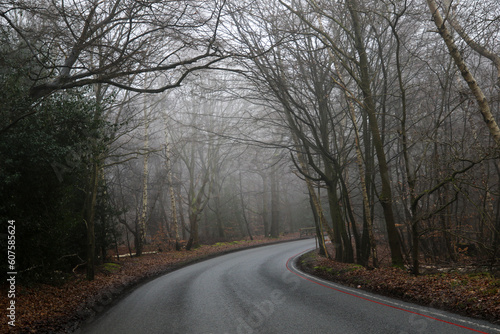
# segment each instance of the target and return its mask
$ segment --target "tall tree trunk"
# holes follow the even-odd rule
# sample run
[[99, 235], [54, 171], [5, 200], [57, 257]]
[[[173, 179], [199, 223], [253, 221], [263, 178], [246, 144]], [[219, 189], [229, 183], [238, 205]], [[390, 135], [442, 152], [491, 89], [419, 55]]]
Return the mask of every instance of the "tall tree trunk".
[[197, 213], [190, 216], [190, 237], [188, 240], [188, 246], [186, 246], [186, 249], [189, 250], [192, 248], [197, 248], [200, 246], [199, 235], [199, 227], [200, 213]]
[[477, 42], [469, 36], [463, 28], [451, 13], [452, 9], [452, 0], [443, 0], [444, 4], [449, 15], [446, 19], [465, 42], [475, 51], [482, 56], [490, 59], [496, 68], [497, 72], [497, 86], [500, 86], [500, 56], [496, 54], [491, 51], [486, 47]]
[[262, 220], [264, 232], [264, 237], [268, 237], [270, 232], [269, 230], [268, 209], [268, 203], [269, 201], [267, 188], [268, 190], [268, 179], [267, 175], [262, 173], [261, 175], [263, 184], [262, 205]]
[[[354, 104], [350, 94], [344, 89], [344, 96], [348, 106], [349, 114], [355, 134], [355, 140], [356, 162], [358, 170], [363, 201], [363, 234], [361, 243], [357, 249], [357, 255], [359, 263], [365, 266], [368, 265], [369, 257], [371, 251], [372, 259], [372, 263], [374, 267], [378, 267], [378, 258], [375, 238], [373, 232], [373, 223], [366, 179], [365, 169], [363, 165], [363, 159], [360, 142], [360, 135], [358, 127], [356, 113]], [[332, 59], [340, 82], [344, 85], [342, 74], [340, 72], [336, 59], [330, 49], [329, 51]], [[352, 224], [355, 224], [354, 219]], [[371, 250], [369, 252], [365, 250]]]
[[[360, 259], [361, 249], [361, 240], [353, 211], [353, 209], [346, 181], [341, 174], [339, 180], [340, 181], [341, 193], [342, 193], [341, 200], [344, 206], [344, 215], [346, 220], [348, 231], [350, 226], [352, 231], [352, 235], [354, 238], [356, 254], [356, 259], [357, 263], [361, 263], [361, 257]], [[354, 254], [352, 254], [351, 259], [349, 262], [354, 262]], [[351, 254], [352, 252], [352, 246], [349, 238], [349, 246], [351, 249]], [[367, 263], [364, 264], [366, 267]]]
[[94, 219], [95, 215], [95, 209], [97, 197], [99, 174], [100, 169], [97, 161], [92, 162], [92, 173], [91, 177], [86, 194], [84, 216], [84, 220], [86, 225], [87, 231], [87, 262], [86, 277], [88, 281], [94, 280], [95, 276], [95, 253], [96, 249], [95, 234], [95, 223]]
[[[416, 176], [410, 161], [408, 144], [407, 127], [406, 121], [407, 117], [407, 110], [406, 89], [403, 82], [403, 76], [400, 58], [400, 39], [396, 27], [396, 23], [391, 23], [391, 28], [396, 41], [396, 67], [399, 87], [401, 95], [401, 137], [402, 150], [405, 168], [406, 182], [408, 186], [410, 198], [410, 203], [414, 203], [416, 196], [415, 188], [416, 186]], [[412, 250], [413, 272], [417, 276], [419, 273], [419, 232], [418, 225], [419, 221], [417, 215], [418, 206], [412, 204], [410, 211], [410, 219], [412, 239]]]
[[327, 188], [328, 200], [333, 229], [333, 238], [332, 243], [335, 250], [335, 259], [340, 262], [353, 262], [353, 251], [350, 239], [347, 234], [345, 222], [341, 209], [337, 192], [337, 183], [334, 179], [327, 181]]
[[[166, 157], [165, 164], [167, 172], [167, 176], [169, 185], [169, 190], [171, 206], [171, 217], [173, 224], [173, 229], [175, 240], [175, 248], [178, 252], [180, 250], [179, 235], [179, 224], [177, 215], [177, 211], [176, 200], [173, 181], [173, 173], [171, 161], [171, 153], [170, 146], [168, 140], [168, 134], [165, 130], [165, 145]], [[167, 130], [167, 123], [166, 128]]]
[[[92, 154], [91, 159], [91, 175], [86, 194], [84, 205], [84, 219], [87, 229], [87, 261], [86, 278], [90, 281], [95, 279], [95, 254], [96, 250], [95, 229], [95, 210], [97, 199], [98, 186], [100, 177], [102, 156], [99, 151], [98, 146], [101, 144], [97, 135], [91, 142]], [[93, 117], [94, 123], [98, 122], [101, 118], [101, 105], [103, 97], [103, 90], [101, 84], [96, 84], [94, 88], [96, 99], [97, 108], [94, 113]]]
[[401, 248], [400, 237], [396, 227], [392, 203], [392, 192], [388, 165], [379, 129], [375, 104], [371, 90], [371, 79], [369, 71], [369, 62], [367, 56], [366, 49], [363, 40], [360, 19], [358, 13], [358, 5], [356, 0], [349, 0], [348, 8], [352, 19], [356, 47], [359, 58], [359, 67], [361, 78], [359, 84], [363, 94], [365, 107], [364, 109], [367, 114], [369, 121], [369, 125], [372, 135], [373, 142], [379, 165], [379, 171], [381, 179], [381, 190], [379, 194], [379, 199], [383, 210], [391, 254], [392, 265], [398, 267], [403, 267], [404, 263]]
[[500, 129], [492, 113], [487, 99], [475, 78], [467, 66], [451, 34], [446, 26], [445, 22], [440, 12], [435, 0], [426, 0], [432, 16], [433, 20], [448, 49], [449, 53], [453, 59], [463, 78], [466, 82], [475, 98], [478, 104], [480, 112], [486, 125], [498, 148], [500, 148]]
[[198, 223], [198, 215], [193, 215], [191, 216], [190, 217], [190, 236], [187, 243], [186, 248], [186, 250], [190, 250], [194, 247], [195, 248], [199, 246], [199, 242]]
[[274, 166], [271, 175], [271, 223], [270, 234], [271, 238], [279, 238], [280, 211], [280, 203], [279, 186], [279, 182], [276, 176], [277, 171]]
[[[186, 164], [189, 170], [189, 194], [188, 192], [189, 210], [190, 235], [186, 249], [189, 250], [193, 247], [195, 248], [199, 247], [199, 220], [204, 208], [208, 201], [208, 198], [205, 194], [205, 189], [210, 180], [210, 169], [204, 169], [202, 173], [201, 179], [195, 180], [196, 167], [195, 156], [195, 147], [191, 146], [191, 156], [189, 162]], [[198, 183], [200, 185], [198, 189], [195, 188]]]
[[[183, 202], [181, 192], [182, 194], [182, 186], [181, 182], [177, 182], [176, 193], [176, 200], [178, 204], [177, 209], [178, 207], [179, 222], [179, 226], [181, 230], [182, 236], [182, 240], [186, 240], [187, 239], [187, 235], [186, 222], [185, 218]], [[179, 167], [178, 172], [178, 179], [182, 181], [182, 173], [183, 169]]]
[[246, 227], [246, 230], [251, 241], [253, 238], [251, 231], [250, 226], [246, 213], [245, 209], [245, 205], [243, 195], [243, 191], [242, 180], [241, 169], [239, 172], [240, 197], [240, 201], [243, 219]]
[[215, 208], [214, 208], [216, 219], [217, 233], [219, 238], [224, 239], [225, 237], [225, 228], [221, 213], [220, 188], [218, 183], [216, 182], [213, 187], [214, 191], [214, 204]]
[[143, 163], [143, 179], [142, 202], [142, 208], [139, 220], [139, 234], [137, 240], [138, 242], [136, 252], [136, 256], [141, 256], [146, 239], [146, 223], [147, 219], [148, 199], [148, 174], [149, 144], [149, 124], [148, 111], [146, 99], [146, 96], [144, 96], [144, 118], [145, 122], [144, 145], [144, 151], [145, 153]]
[[[365, 266], [368, 264], [369, 257], [370, 253], [364, 249], [370, 249], [372, 254], [373, 264], [374, 268], [378, 266], [378, 258], [376, 248], [376, 242], [374, 238], [371, 214], [370, 201], [369, 202], [365, 171], [363, 165], [363, 158], [360, 143], [360, 135], [357, 123], [354, 103], [352, 97], [347, 91], [337, 59], [329, 47], [328, 52], [338, 78], [338, 82], [343, 89], [344, 95], [348, 106], [349, 114], [355, 133], [355, 141], [356, 161], [358, 169], [363, 200], [364, 215], [363, 216], [363, 234], [361, 242], [356, 241], [358, 262]], [[325, 33], [321, 18], [318, 13], [318, 23], [321, 31], [324, 35]], [[352, 220], [354, 225], [356, 223]]]
[[313, 182], [310, 178], [308, 165], [307, 165], [305, 156], [301, 151], [301, 146], [297, 134], [292, 132], [292, 137], [294, 141], [297, 157], [301, 168], [304, 175], [309, 195], [311, 208], [313, 212], [317, 238], [319, 239], [320, 254], [324, 255], [326, 258], [330, 258], [325, 242], [324, 233], [325, 229], [328, 229], [328, 224], [325, 217], [320, 200], [316, 194], [314, 187]]
[[320, 219], [319, 217], [319, 213], [317, 209], [316, 204], [312, 196], [311, 197], [311, 193], [309, 190], [309, 200], [314, 220], [316, 235], [317, 241], [318, 239], [319, 249], [319, 254], [326, 257], [326, 258], [330, 258], [325, 244], [324, 233], [321, 227]]
[[[497, 199], [496, 217], [493, 232], [492, 254], [491, 261], [491, 265], [493, 266], [498, 261], [500, 250], [500, 201], [498, 200]], [[497, 175], [498, 178], [500, 178], [500, 164], [496, 161], [493, 162]], [[500, 192], [500, 182], [498, 185], [497, 192]]]

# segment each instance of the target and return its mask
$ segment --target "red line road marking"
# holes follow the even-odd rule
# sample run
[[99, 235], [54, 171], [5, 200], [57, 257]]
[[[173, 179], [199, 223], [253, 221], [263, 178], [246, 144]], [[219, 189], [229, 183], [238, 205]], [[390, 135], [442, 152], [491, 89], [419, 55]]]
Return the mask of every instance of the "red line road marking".
[[419, 313], [395, 306], [380, 302], [352, 293], [338, 289], [308, 278], [297, 273], [290, 269], [289, 265], [292, 259], [312, 249], [312, 248], [305, 251], [299, 253], [289, 258], [286, 263], [286, 267], [290, 272], [299, 277], [306, 280], [329, 289], [349, 295], [358, 298], [374, 303], [409, 313], [421, 316], [430, 319], [438, 321], [479, 333], [487, 334], [489, 333], [484, 332], [461, 325], [451, 322], [430, 316]]

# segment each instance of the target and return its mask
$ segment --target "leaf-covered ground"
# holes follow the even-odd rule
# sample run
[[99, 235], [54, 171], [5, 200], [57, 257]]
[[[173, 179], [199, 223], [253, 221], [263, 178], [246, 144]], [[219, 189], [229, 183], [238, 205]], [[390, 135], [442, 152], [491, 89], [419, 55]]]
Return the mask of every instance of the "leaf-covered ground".
[[483, 319], [496, 323], [500, 323], [500, 278], [488, 273], [444, 273], [415, 276], [410, 274], [405, 270], [387, 267], [370, 270], [358, 265], [341, 263], [321, 257], [314, 252], [310, 252], [301, 257], [298, 264], [301, 269], [313, 275], [342, 284], [420, 304], [450, 311], [471, 317]]
[[[148, 254], [141, 257], [122, 257], [119, 262], [112, 262], [99, 266], [94, 281], [87, 281], [83, 272], [74, 275], [63, 284], [58, 286], [48, 285], [25, 286], [17, 285], [15, 301], [16, 311], [16, 327], [8, 327], [4, 311], [2, 322], [0, 326], [0, 333], [72, 333], [83, 321], [88, 321], [115, 301], [130, 289], [147, 280], [194, 262], [233, 251], [239, 249], [277, 242], [277, 239], [267, 239], [262, 238], [252, 241], [238, 241], [208, 245], [189, 251], [176, 251]], [[0, 288], [0, 309], [6, 310], [8, 301], [6, 285]], [[278, 240], [282, 241], [297, 239], [299, 235], [288, 235]]]

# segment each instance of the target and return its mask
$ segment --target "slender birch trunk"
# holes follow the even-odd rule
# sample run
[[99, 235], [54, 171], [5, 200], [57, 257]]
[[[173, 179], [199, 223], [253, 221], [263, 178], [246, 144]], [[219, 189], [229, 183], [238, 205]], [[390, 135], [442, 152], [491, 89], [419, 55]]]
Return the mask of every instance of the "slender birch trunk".
[[144, 139], [144, 148], [143, 174], [142, 207], [140, 218], [139, 218], [138, 245], [136, 245], [136, 256], [141, 256], [143, 251], [143, 247], [146, 240], [146, 223], [147, 219], [148, 197], [148, 179], [149, 171], [148, 173], [149, 145], [149, 129], [148, 108], [146, 100], [146, 96], [144, 96], [144, 118], [145, 122]]
[[178, 221], [176, 205], [176, 200], [173, 182], [173, 174], [171, 160], [171, 154], [170, 145], [168, 139], [168, 133], [167, 129], [168, 124], [166, 124], [165, 137], [165, 148], [166, 156], [165, 165], [167, 172], [167, 180], [169, 184], [169, 190], [171, 205], [171, 218], [173, 223], [173, 227], [175, 240], [175, 248], [177, 251], [180, 250], [179, 238]]
[[271, 173], [271, 215], [270, 238], [279, 238], [280, 210], [279, 208], [280, 204], [279, 185], [279, 181], [276, 176], [277, 170], [276, 166], [274, 166]]
[[441, 14], [435, 0], [427, 0], [427, 3], [434, 22], [448, 49], [450, 55], [454, 61], [461, 74], [475, 98], [479, 106], [479, 110], [487, 127], [495, 142], [497, 147], [500, 148], [500, 129], [492, 113], [487, 99], [472, 73], [467, 66], [455, 42], [453, 37], [449, 31]]

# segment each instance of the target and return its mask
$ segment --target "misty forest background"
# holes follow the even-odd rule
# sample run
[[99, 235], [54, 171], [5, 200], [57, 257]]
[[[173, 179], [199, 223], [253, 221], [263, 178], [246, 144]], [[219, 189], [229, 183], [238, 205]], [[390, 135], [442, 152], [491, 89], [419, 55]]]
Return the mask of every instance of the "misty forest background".
[[0, 2], [0, 218], [2, 226], [2, 249], [6, 249], [7, 220], [15, 220], [18, 273], [26, 281], [50, 282], [76, 268], [86, 268], [88, 279], [93, 279], [95, 265], [105, 260], [107, 251], [123, 247], [139, 255], [147, 249], [190, 249], [206, 243], [264, 236], [273, 238], [311, 226], [332, 240], [333, 252], [320, 243], [321, 251], [336, 260], [370, 266], [389, 265], [406, 266], [417, 274], [423, 265], [456, 265], [498, 266], [500, 250], [500, 132], [498, 126], [500, 99], [500, 10], [497, 0], [330, 0], [251, 0], [99, 1], [95, 0], [11, 1]]

